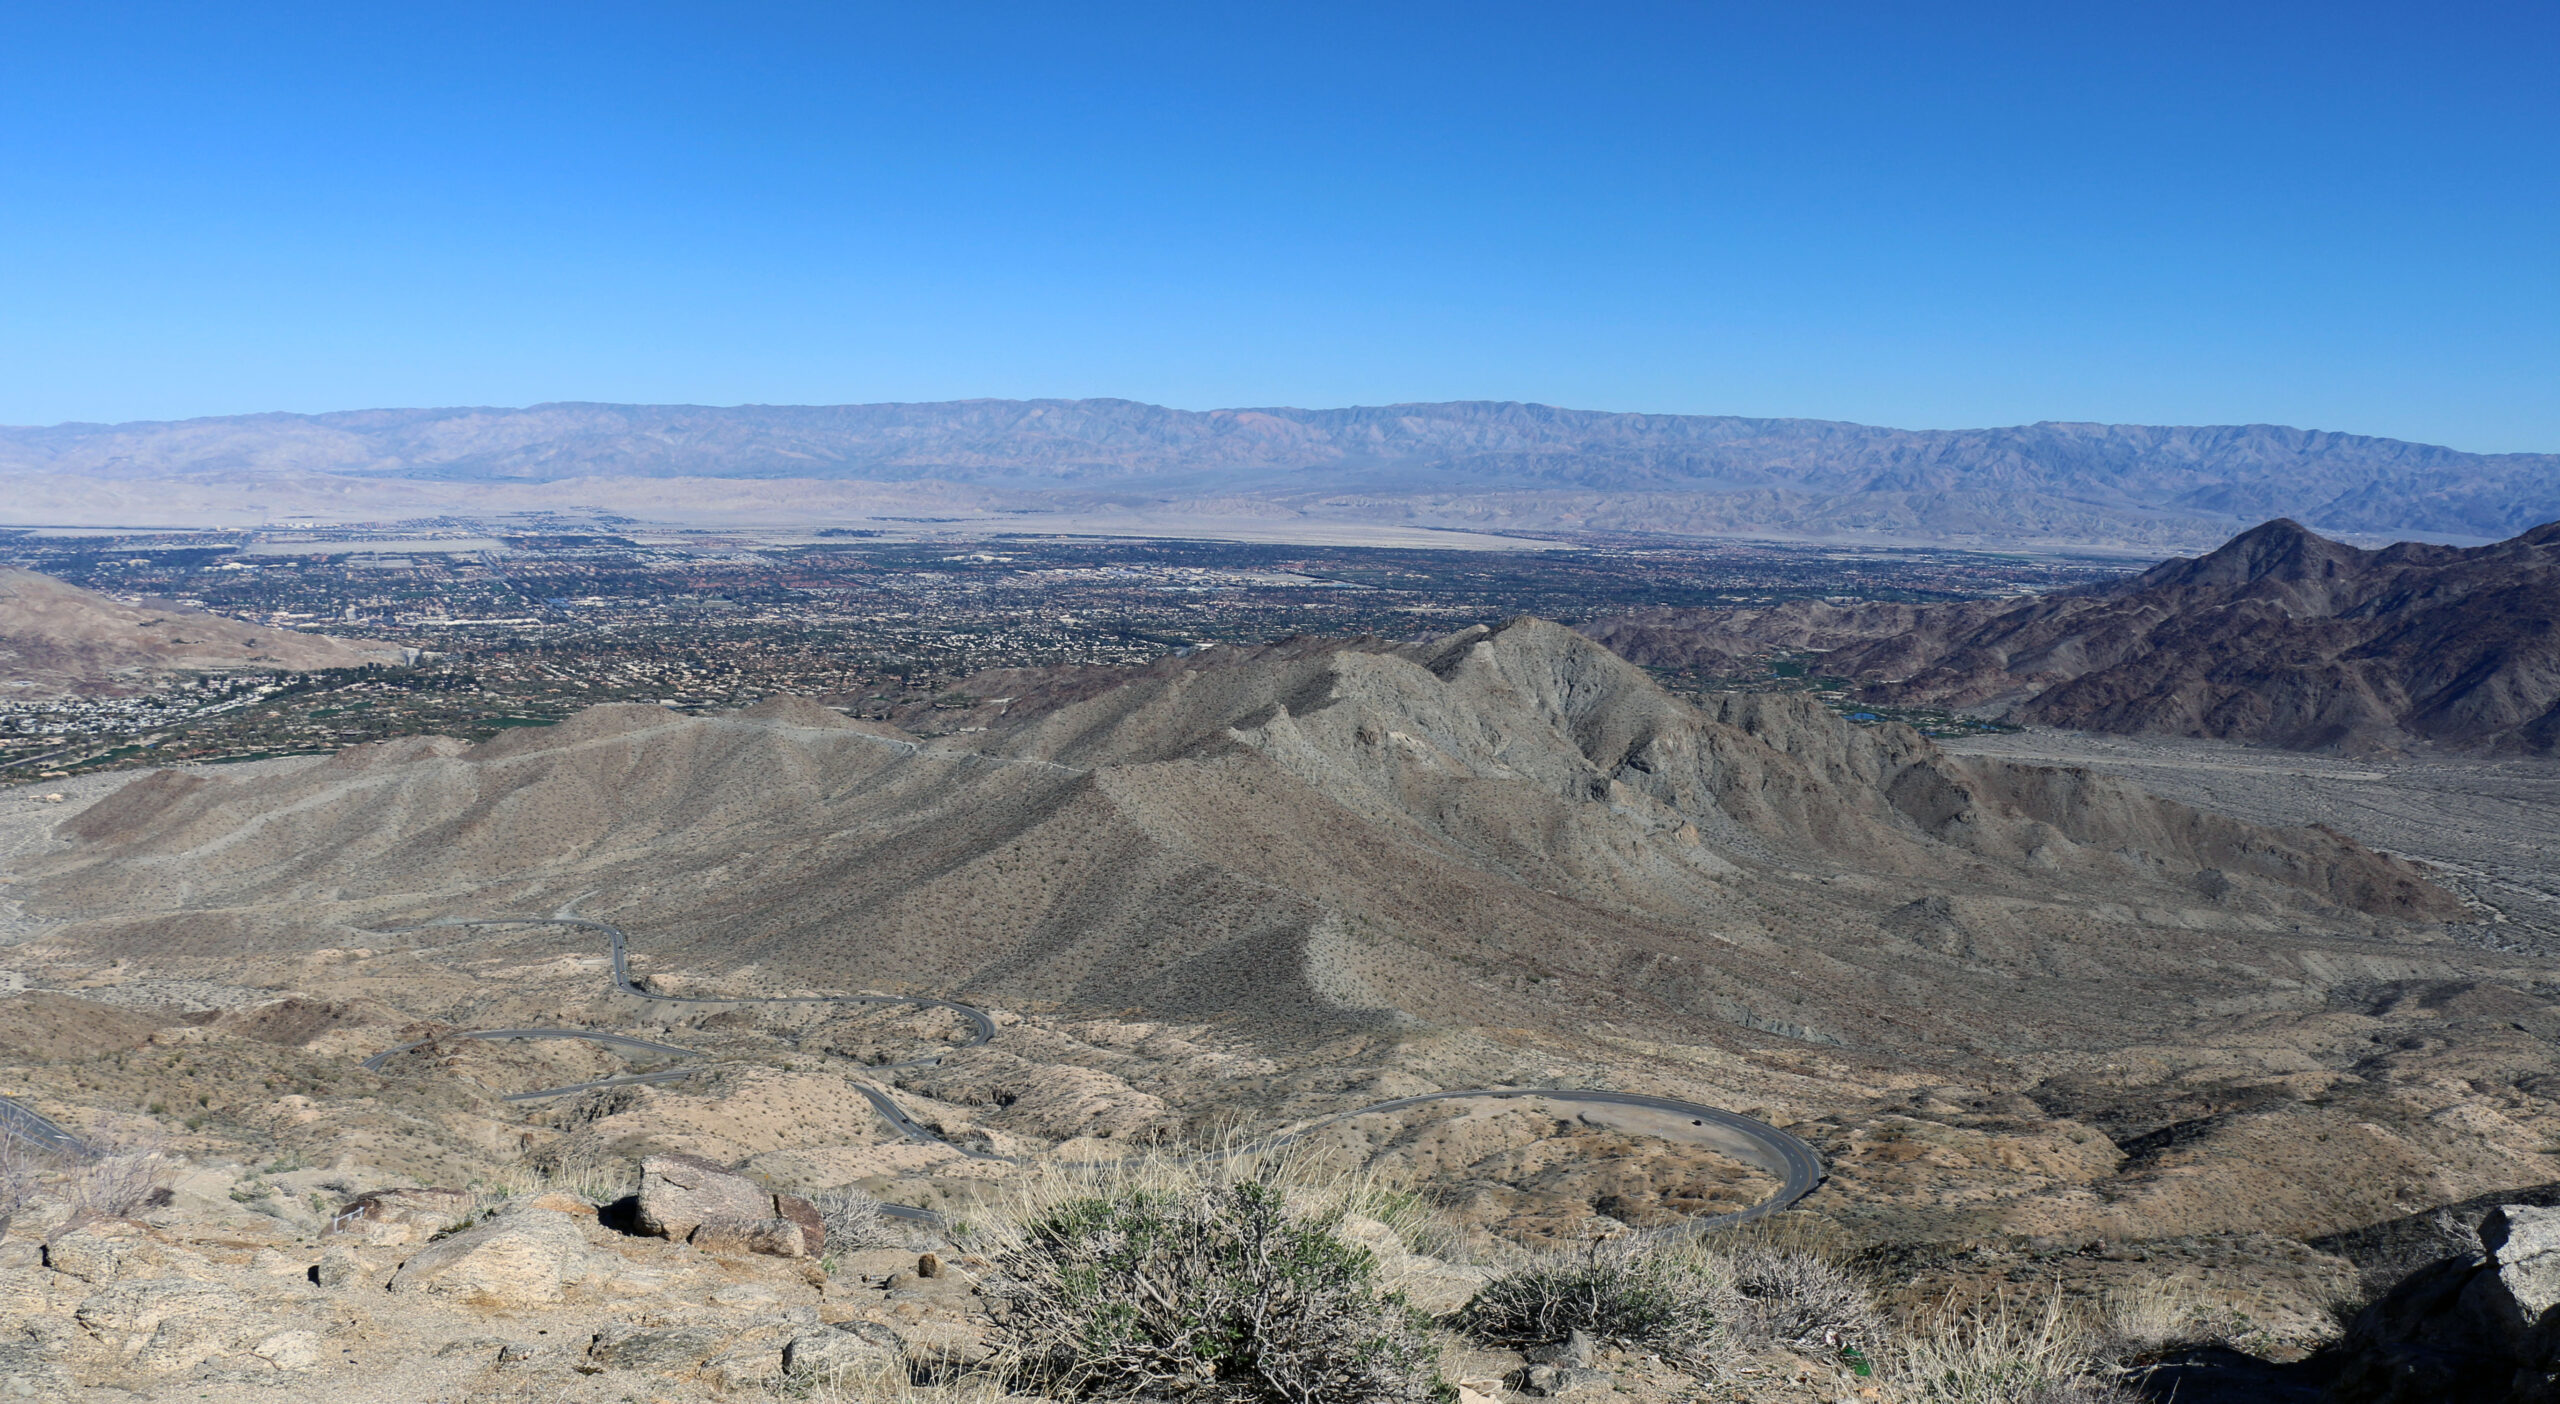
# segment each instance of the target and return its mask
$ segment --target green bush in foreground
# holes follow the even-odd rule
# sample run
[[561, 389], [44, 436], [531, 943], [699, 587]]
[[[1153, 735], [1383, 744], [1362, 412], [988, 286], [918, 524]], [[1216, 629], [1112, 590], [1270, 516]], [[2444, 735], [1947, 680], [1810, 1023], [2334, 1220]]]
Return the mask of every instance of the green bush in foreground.
[[1695, 1251], [1596, 1241], [1584, 1247], [1548, 1255], [1488, 1282], [1461, 1312], [1460, 1324], [1475, 1336], [1493, 1343], [1526, 1346], [1558, 1341], [1581, 1329], [1599, 1342], [1647, 1352], [1690, 1367], [1706, 1367], [1726, 1342], [1730, 1316], [1738, 1303], [1729, 1261]]
[[1182, 1395], [1197, 1399], [1325, 1404], [1424, 1404], [1446, 1394], [1426, 1317], [1380, 1287], [1374, 1255], [1336, 1233], [1341, 1213], [1296, 1210], [1281, 1187], [1251, 1178], [1167, 1188], [1126, 1187], [1056, 1203], [996, 1254], [991, 1292], [1006, 1303], [1007, 1362], [1021, 1379], [1078, 1399]]

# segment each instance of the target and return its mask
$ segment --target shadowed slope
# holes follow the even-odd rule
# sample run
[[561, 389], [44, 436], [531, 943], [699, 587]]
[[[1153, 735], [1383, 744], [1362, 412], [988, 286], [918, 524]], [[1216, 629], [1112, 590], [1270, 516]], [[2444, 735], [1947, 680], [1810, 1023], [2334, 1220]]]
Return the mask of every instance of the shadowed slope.
[[1763, 611], [1657, 611], [1594, 623], [1588, 632], [1641, 664], [1728, 669], [1779, 648], [1824, 650], [1823, 669], [1864, 683], [1874, 701], [1979, 708], [2027, 721], [2121, 733], [2209, 737], [2315, 750], [2382, 751], [2423, 743], [2549, 754], [2560, 747], [2560, 522], [2492, 546], [2467, 549], [2406, 543], [2370, 552], [2321, 538], [2288, 520], [2256, 527], [2201, 559], [2170, 561], [2120, 585], [2020, 602], [1925, 606], [1791, 605]]

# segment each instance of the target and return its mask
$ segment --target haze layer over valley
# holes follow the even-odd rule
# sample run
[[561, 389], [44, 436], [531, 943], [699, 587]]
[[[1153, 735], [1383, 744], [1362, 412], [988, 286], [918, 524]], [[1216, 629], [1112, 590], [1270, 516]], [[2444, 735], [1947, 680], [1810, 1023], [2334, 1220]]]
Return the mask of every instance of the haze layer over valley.
[[251, 415], [169, 422], [0, 429], [0, 523], [162, 526], [372, 522], [517, 512], [599, 512], [704, 525], [959, 521], [983, 531], [1036, 530], [1409, 545], [1414, 528], [1540, 535], [1589, 532], [2113, 549], [2149, 554], [2207, 546], [2272, 515], [2359, 536], [2497, 539], [2560, 514], [2560, 458], [2546, 454], [2483, 455], [2386, 439], [2265, 425], [2195, 427], [2046, 423], [2008, 428], [1914, 431], [1814, 420], [1615, 413], [1496, 402], [1193, 411], [1101, 399], [818, 406], [547, 405]]

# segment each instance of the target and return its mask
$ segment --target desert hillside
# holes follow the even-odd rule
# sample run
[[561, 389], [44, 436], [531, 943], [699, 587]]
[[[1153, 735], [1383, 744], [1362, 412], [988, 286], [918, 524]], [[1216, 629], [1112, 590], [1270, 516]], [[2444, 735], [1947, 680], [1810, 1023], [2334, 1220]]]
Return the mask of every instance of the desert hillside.
[[[588, 892], [585, 911], [642, 920], [669, 954], [801, 980], [885, 982], [996, 998], [1245, 1018], [1275, 1039], [1352, 1026], [1569, 1028], [1629, 999], [1670, 1028], [1733, 1023], [1876, 1050], [1974, 1048], [2041, 1041], [2047, 1020], [2104, 1021], [2067, 979], [1983, 984], [1959, 961], [1915, 970], [1908, 907], [1960, 893], [2004, 934], [2024, 968], [2135, 907], [2169, 907], [2185, 932], [2248, 940], [2312, 920], [2342, 932], [2460, 913], [2414, 870], [2320, 830], [2254, 830], [2085, 773], [1948, 757], [1907, 729], [1857, 729], [1798, 699], [1739, 696], [1696, 710], [1571, 631], [1535, 621], [1408, 646], [1321, 641], [1197, 655], [1143, 670], [984, 679], [976, 711], [938, 714], [959, 730], [932, 742], [795, 701], [704, 719], [621, 705], [470, 748], [433, 738], [356, 748], [321, 766], [247, 779], [168, 771], [127, 787], [74, 821], [79, 844], [44, 867], [40, 907], [162, 954], [339, 943], [343, 931], [437, 916], [460, 895], [543, 910]], [[2174, 953], [2089, 952], [2080, 958], [2143, 980], [2167, 1008], [2196, 977]]]
[[2494, 545], [2467, 549], [2406, 543], [2373, 552], [2338, 543], [2279, 519], [2242, 534], [2203, 558], [2172, 560], [2118, 585], [2018, 601], [1937, 605], [1796, 603], [1759, 610], [1662, 610], [1595, 621], [1586, 631], [1641, 664], [1739, 672], [1776, 650], [1820, 654], [1820, 670], [1852, 680], [1872, 702], [1960, 707], [2033, 723], [2126, 734], [2213, 738], [2309, 750], [2381, 752], [2424, 746], [2551, 755], [2560, 741], [2560, 522]]
[[0, 566], [0, 700], [128, 694], [144, 691], [176, 674], [264, 669], [300, 671], [402, 660], [400, 649], [248, 624], [169, 602], [131, 604], [30, 571]]
[[[1193, 652], [1141, 667], [995, 672], [890, 724], [789, 698], [709, 716], [614, 704], [477, 744], [413, 737], [315, 758], [86, 778], [0, 811], [11, 925], [0, 1022], [16, 1103], [101, 1140], [148, 1134], [184, 1171], [153, 1243], [267, 1242], [289, 1267], [326, 1249], [348, 1195], [468, 1183], [542, 1186], [584, 1225], [537, 1284], [470, 1277], [489, 1302], [579, 1332], [558, 1373], [713, 1367], [615, 1356], [624, 1327], [577, 1324], [626, 1279], [711, 1350], [781, 1351], [793, 1332], [755, 1315], [775, 1285], [718, 1257], [766, 1242], [743, 1229], [637, 1240], [558, 1188], [734, 1171], [775, 1215], [789, 1196], [865, 1195], [975, 1223], [1045, 1172], [1329, 1119], [1306, 1146], [1431, 1209], [1445, 1310], [1505, 1255], [1677, 1227], [1763, 1202], [1774, 1173], [1688, 1116], [1430, 1094], [1598, 1088], [1745, 1114], [1810, 1146], [1824, 1175], [1786, 1221], [1921, 1302], [2053, 1281], [2093, 1303], [2169, 1279], [2288, 1350], [2334, 1338], [2331, 1307], [2408, 1236], [2367, 1229], [2540, 1184], [2559, 1125], [2546, 968], [2419, 869], [2318, 827], [2262, 827], [2183, 806], [2081, 769], [1948, 754], [1906, 727], [1855, 727], [1800, 697], [1723, 695], [1692, 706], [1572, 630], [1525, 619], [1417, 643], [1335, 638]], [[366, 1237], [328, 1268], [341, 1281], [418, 1281], [467, 1251], [515, 1264], [534, 1225], [512, 1209], [437, 1248]], [[947, 1321], [812, 1266], [823, 1318], [906, 1342], [1002, 1333], [977, 1304]], [[99, 1381], [263, 1347], [267, 1336], [126, 1363], [92, 1331], [61, 1354]], [[432, 1313], [378, 1329], [419, 1359], [467, 1327]], [[973, 1005], [849, 1006], [814, 997], [866, 991]]]

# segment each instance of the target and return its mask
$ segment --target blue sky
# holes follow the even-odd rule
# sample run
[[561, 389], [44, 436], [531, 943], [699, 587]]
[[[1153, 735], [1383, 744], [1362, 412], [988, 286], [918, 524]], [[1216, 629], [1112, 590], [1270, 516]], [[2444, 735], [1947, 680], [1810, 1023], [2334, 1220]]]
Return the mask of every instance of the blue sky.
[[1110, 395], [1191, 407], [1500, 397], [1610, 409], [1813, 416], [1926, 428], [2058, 420], [2293, 423], [2494, 450], [2560, 449], [2560, 4], [1673, 5], [947, 4], [11, 6], [0, 12], [0, 423], [572, 399], [721, 403]]

